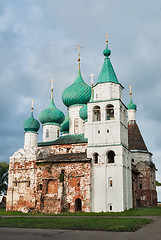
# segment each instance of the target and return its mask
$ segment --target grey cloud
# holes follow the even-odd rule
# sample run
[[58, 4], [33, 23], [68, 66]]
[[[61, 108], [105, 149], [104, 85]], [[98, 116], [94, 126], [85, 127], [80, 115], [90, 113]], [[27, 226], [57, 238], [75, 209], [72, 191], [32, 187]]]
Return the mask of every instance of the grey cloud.
[[[58, 108], [62, 109], [66, 113], [67, 111], [62, 102], [61, 97], [63, 90], [75, 80], [77, 73], [77, 55], [74, 49], [80, 43], [83, 47], [81, 57], [81, 67], [82, 75], [85, 81], [90, 85], [89, 75], [91, 72], [95, 73], [95, 81], [96, 83], [104, 58], [102, 52], [105, 47], [105, 34], [109, 33], [109, 48], [112, 50], [111, 61], [120, 82], [124, 87], [124, 101], [126, 105], [129, 101], [129, 85], [132, 84], [133, 95], [133, 99], [138, 108], [137, 115], [137, 121], [149, 150], [155, 153], [153, 158], [158, 166], [158, 175], [160, 176], [161, 167], [159, 161], [158, 153], [161, 154], [160, 149], [160, 131], [161, 113], [160, 109], [161, 69], [160, 67], [161, 57], [160, 51], [161, 47], [161, 33], [160, 29], [161, 17], [161, 5], [159, 0], [153, 1], [131, 1], [127, 0], [119, 1], [102, 0], [98, 1], [94, 0], [85, 1], [71, 0], [64, 0], [60, 2], [55, 0], [38, 1], [32, 0], [25, 1], [17, 0], [2, 0], [0, 8], [0, 95], [0, 110], [1, 114], [0, 121], [1, 142], [0, 147], [0, 159], [6, 159], [15, 151], [23, 145], [24, 138], [23, 131], [23, 120], [29, 117], [31, 99], [35, 97], [35, 105], [34, 114], [37, 119], [41, 110], [45, 108], [49, 104], [50, 96], [50, 79], [54, 77], [56, 86], [55, 95], [55, 102]], [[40, 128], [39, 141], [42, 141], [42, 130]]]

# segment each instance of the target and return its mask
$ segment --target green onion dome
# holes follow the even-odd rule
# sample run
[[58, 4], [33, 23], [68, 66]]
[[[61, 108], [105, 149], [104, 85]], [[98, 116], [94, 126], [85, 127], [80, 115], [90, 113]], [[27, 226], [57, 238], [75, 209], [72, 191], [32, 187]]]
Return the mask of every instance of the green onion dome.
[[56, 124], [60, 125], [64, 121], [65, 117], [63, 112], [56, 108], [55, 104], [54, 103], [53, 98], [51, 98], [51, 101], [48, 107], [39, 114], [39, 119], [42, 124]]
[[60, 128], [60, 131], [63, 133], [69, 133], [69, 112], [65, 119]]
[[38, 120], [36, 120], [33, 116], [33, 112], [31, 112], [31, 116], [27, 119], [24, 121], [23, 125], [25, 132], [36, 132], [34, 133], [38, 132], [39, 128], [40, 128], [40, 124]]
[[80, 118], [85, 121], [85, 119], [86, 121], [88, 117], [87, 110], [87, 104], [86, 104], [80, 109], [79, 114]]
[[128, 111], [129, 110], [134, 109], [132, 110], [137, 110], [137, 107], [133, 102], [131, 97], [130, 102], [127, 106]]
[[91, 87], [84, 82], [81, 75], [80, 70], [78, 70], [78, 74], [76, 79], [74, 83], [70, 86], [66, 88], [63, 92], [62, 97], [63, 103], [68, 107], [72, 105], [79, 104], [85, 104], [89, 102], [91, 95]]

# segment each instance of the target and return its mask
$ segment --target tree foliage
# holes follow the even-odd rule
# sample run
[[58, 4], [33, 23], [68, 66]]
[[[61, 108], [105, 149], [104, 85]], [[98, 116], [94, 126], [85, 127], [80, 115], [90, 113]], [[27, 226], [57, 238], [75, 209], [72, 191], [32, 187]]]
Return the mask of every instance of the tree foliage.
[[161, 186], [161, 183], [160, 182], [156, 180], [156, 185], [157, 187]]
[[8, 172], [9, 164], [3, 161], [4, 162], [0, 162], [0, 194], [6, 194], [7, 190], [8, 182]]

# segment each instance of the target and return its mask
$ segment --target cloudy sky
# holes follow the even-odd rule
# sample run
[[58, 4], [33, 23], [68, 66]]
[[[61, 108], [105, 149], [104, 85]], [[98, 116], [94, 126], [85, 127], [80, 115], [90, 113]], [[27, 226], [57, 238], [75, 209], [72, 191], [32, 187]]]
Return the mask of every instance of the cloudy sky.
[[[32, 98], [35, 98], [34, 115], [37, 119], [39, 112], [49, 104], [50, 94], [50, 80], [52, 77], [55, 81], [55, 102], [58, 108], [62, 110], [66, 113], [66, 108], [63, 104], [61, 99], [62, 91], [75, 80], [77, 73], [77, 54], [75, 48], [79, 43], [83, 47], [81, 54], [81, 69], [82, 75], [85, 81], [90, 84], [89, 74], [92, 72], [96, 75], [94, 80], [96, 83], [104, 59], [102, 52], [105, 47], [105, 35], [109, 33], [109, 47], [112, 51], [111, 60], [120, 83], [125, 87], [124, 92], [124, 101], [126, 105], [129, 101], [129, 85], [132, 84], [133, 100], [138, 107], [137, 116], [137, 121], [149, 151], [153, 153], [153, 160], [158, 170], [156, 179], [161, 180], [161, 93], [161, 0], [148, 1], [146, 0], [112, 0], [114, 1], [106, 0], [60, 0], [0, 0], [0, 161], [8, 161], [9, 157], [19, 148], [23, 146], [24, 139], [23, 122], [30, 115], [30, 107]], [[39, 130], [39, 141], [42, 141], [42, 129]], [[158, 190], [160, 197], [161, 201], [161, 190]]]

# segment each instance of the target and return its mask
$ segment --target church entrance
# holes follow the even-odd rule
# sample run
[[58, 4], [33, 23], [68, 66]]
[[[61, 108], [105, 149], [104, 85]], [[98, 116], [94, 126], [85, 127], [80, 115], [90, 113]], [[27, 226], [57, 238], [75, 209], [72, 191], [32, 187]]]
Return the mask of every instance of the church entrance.
[[82, 210], [82, 203], [80, 198], [77, 198], [75, 201], [75, 212], [78, 212]]

